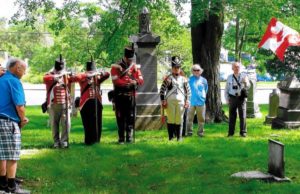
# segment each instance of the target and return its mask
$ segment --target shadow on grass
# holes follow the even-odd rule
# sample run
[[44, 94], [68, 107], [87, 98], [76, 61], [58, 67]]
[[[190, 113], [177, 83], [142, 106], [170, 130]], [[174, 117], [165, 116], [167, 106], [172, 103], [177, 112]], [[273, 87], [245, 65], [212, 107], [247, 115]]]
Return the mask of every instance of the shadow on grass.
[[[32, 123], [32, 130], [29, 126], [24, 130], [23, 141], [26, 149], [38, 149], [38, 153], [23, 155], [19, 165], [19, 175], [26, 178], [25, 186], [36, 193], [258, 193], [295, 193], [300, 189], [298, 172], [300, 159], [299, 140], [300, 135], [295, 131], [288, 132], [271, 130], [269, 126], [262, 125], [263, 119], [248, 119], [248, 138], [242, 138], [238, 136], [231, 138], [226, 138], [228, 124], [224, 123], [218, 124], [209, 124], [205, 125], [206, 135], [203, 139], [196, 136], [185, 138], [183, 142], [167, 141], [167, 130], [147, 131], [136, 131], [136, 144], [118, 145], [116, 125], [113, 113], [109, 107], [104, 107], [103, 132], [101, 143], [90, 146], [83, 145], [83, 132], [80, 117], [72, 120], [73, 127], [71, 132], [69, 149], [48, 149], [51, 142], [51, 131], [39, 128], [37, 123]], [[263, 172], [267, 171], [268, 149], [267, 141], [274, 132], [286, 145], [287, 176], [294, 177], [292, 184], [268, 184], [258, 181], [250, 181], [230, 178], [230, 175], [239, 171], [252, 170], [259, 170]], [[262, 111], [266, 115], [266, 107]]]

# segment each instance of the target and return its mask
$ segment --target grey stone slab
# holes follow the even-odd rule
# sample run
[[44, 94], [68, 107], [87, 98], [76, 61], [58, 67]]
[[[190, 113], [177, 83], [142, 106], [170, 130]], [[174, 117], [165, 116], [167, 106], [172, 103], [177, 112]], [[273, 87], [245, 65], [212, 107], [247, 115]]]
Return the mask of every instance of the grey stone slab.
[[273, 175], [268, 173], [264, 173], [259, 171], [243, 171], [245, 172], [240, 172], [232, 174], [231, 177], [237, 178], [250, 179], [255, 179], [276, 182], [290, 182], [291, 180], [289, 178], [285, 177], [283, 178], [277, 177]]
[[162, 122], [161, 117], [160, 115], [137, 115], [136, 118], [135, 125], [135, 129], [138, 130], [154, 130], [161, 129], [164, 123]]
[[242, 171], [244, 172], [240, 172], [232, 174], [231, 177], [241, 178], [250, 179], [273, 179], [273, 176], [271, 174], [267, 174], [259, 171]]
[[289, 77], [279, 83], [278, 87], [280, 90], [279, 102], [279, 106], [277, 110], [277, 116], [276, 118], [272, 120], [272, 129], [281, 129], [286, 128], [290, 129], [295, 128], [299, 128], [300, 126], [300, 82], [294, 77]]
[[269, 154], [268, 169], [268, 173], [278, 177], [283, 178], [285, 177], [285, 171], [284, 152], [284, 144], [283, 144], [280, 142], [270, 139], [269, 140]]
[[136, 114], [139, 115], [160, 115], [161, 113], [161, 108], [160, 104], [154, 105], [156, 104], [150, 105], [151, 104], [147, 104], [145, 105], [137, 105], [137, 110]]

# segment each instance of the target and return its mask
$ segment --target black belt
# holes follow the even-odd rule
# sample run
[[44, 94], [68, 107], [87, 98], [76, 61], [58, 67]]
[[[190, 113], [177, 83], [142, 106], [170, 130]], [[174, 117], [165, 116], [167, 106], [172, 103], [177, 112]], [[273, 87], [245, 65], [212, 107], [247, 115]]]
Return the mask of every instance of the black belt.
[[236, 98], [240, 96], [234, 96], [236, 95], [229, 94], [229, 98], [230, 97]]
[[0, 115], [0, 119], [5, 120], [9, 120], [7, 121], [13, 120], [9, 118], [4, 116]]

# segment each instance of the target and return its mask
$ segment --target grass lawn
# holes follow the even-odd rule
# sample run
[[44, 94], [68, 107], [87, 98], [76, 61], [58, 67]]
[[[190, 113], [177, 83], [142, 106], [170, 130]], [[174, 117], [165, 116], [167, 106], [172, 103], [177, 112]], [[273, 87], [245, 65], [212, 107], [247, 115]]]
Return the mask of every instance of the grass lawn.
[[[216, 193], [224, 194], [233, 193], [300, 193], [300, 131], [294, 130], [272, 130], [270, 126], [263, 125], [264, 117], [260, 119], [248, 119], [248, 138], [240, 138], [237, 131], [236, 136], [232, 138], [227, 138], [227, 123], [215, 124], [209, 124], [205, 125], [206, 136], [200, 139], [196, 136], [185, 138], [183, 142], [167, 141], [167, 130], [140, 131], [136, 133], [136, 144], [117, 145], [117, 132], [115, 118], [110, 106], [104, 106], [103, 133], [100, 144], [89, 146], [83, 144], [83, 131], [80, 117], [73, 118], [69, 149], [51, 149], [52, 141], [50, 129], [46, 127], [47, 114], [41, 114], [40, 107], [27, 107], [27, 114], [31, 123], [22, 130], [23, 149], [17, 175], [25, 178], [24, 187], [35, 193], [52, 193], [63, 194], [80, 193], [84, 194], [91, 193]], [[267, 171], [268, 153], [268, 139], [276, 135], [276, 139], [285, 144], [286, 176], [292, 179], [292, 183], [270, 183], [254, 180], [244, 180], [231, 178], [230, 175], [239, 171], [254, 170]], [[267, 106], [261, 106], [263, 116], [267, 114]]]

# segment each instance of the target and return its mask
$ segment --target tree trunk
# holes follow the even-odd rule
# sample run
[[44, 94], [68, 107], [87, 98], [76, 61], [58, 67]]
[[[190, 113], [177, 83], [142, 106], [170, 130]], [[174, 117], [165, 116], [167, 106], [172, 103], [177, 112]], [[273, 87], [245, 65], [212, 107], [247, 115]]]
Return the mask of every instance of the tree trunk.
[[[226, 117], [222, 109], [221, 94], [219, 76], [219, 62], [221, 43], [221, 39], [223, 32], [224, 27], [223, 22], [224, 18], [223, 11], [223, 7], [222, 3], [218, 2], [211, 6], [206, 19], [199, 22], [191, 26], [192, 46], [193, 62], [201, 65], [204, 70], [203, 75], [208, 81], [208, 90], [206, 102], [206, 122], [220, 122], [226, 119]], [[193, 10], [193, 3], [192, 5], [192, 12]]]
[[239, 23], [240, 19], [239, 21], [239, 15], [237, 15], [236, 18], [236, 28], [235, 41], [236, 39], [235, 48], [235, 59], [236, 61], [240, 61], [239, 54], [239, 31], [240, 29], [239, 30], [240, 26], [239, 28], [240, 21]]

